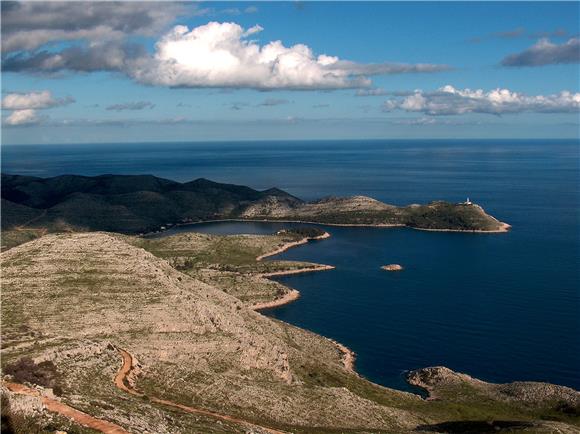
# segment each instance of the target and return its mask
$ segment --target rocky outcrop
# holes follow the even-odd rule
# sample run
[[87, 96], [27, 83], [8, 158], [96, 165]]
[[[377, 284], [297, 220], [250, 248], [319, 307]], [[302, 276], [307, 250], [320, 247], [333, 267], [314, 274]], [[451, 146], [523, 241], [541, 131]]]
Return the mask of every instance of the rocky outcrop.
[[559, 406], [564, 406], [580, 416], [580, 392], [568, 387], [539, 382], [515, 382], [503, 384], [488, 383], [464, 374], [455, 372], [445, 367], [437, 366], [411, 371], [407, 374], [407, 380], [410, 384], [427, 390], [432, 398], [437, 398], [445, 395], [446, 391], [468, 386], [478, 393], [500, 401], [509, 401], [534, 406], [544, 406], [556, 403]]
[[281, 218], [286, 217], [295, 213], [296, 209], [299, 209], [302, 202], [292, 197], [268, 196], [249, 205], [242, 210], [239, 217], [246, 218], [253, 218], [267, 216], [275, 218]]
[[471, 384], [478, 383], [478, 385], [484, 385], [485, 383], [479, 380], [473, 378], [468, 375], [456, 372], [446, 367], [440, 366], [435, 367], [429, 367], [411, 371], [407, 375], [407, 380], [410, 384], [424, 389], [430, 391], [442, 386], [456, 385], [460, 383], [466, 382]]
[[331, 211], [336, 212], [372, 211], [380, 211], [391, 210], [397, 207], [395, 207], [366, 196], [358, 195], [357, 196], [345, 197], [330, 197], [304, 204], [299, 211], [302, 214], [310, 214], [314, 215], [323, 214]]

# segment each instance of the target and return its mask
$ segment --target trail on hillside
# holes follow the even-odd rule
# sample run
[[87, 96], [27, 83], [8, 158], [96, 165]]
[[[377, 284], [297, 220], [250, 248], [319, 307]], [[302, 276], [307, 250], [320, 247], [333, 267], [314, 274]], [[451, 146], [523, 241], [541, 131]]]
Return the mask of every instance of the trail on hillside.
[[121, 427], [111, 422], [96, 418], [54, 399], [43, 396], [36, 390], [18, 383], [6, 382], [5, 385], [11, 392], [18, 394], [39, 397], [45, 408], [50, 412], [57, 413], [70, 419], [81, 425], [101, 432], [105, 434], [131, 434]]
[[140, 397], [146, 397], [151, 402], [175, 408], [187, 413], [201, 415], [228, 422], [231, 422], [253, 428], [257, 428], [271, 434], [286, 434], [286, 433], [232, 416], [222, 414], [200, 408], [188, 406], [152, 396], [146, 395], [138, 391], [132, 386], [130, 378], [133, 372], [134, 366], [134, 358], [130, 353], [120, 348], [117, 348], [121, 355], [123, 360], [123, 364], [117, 373], [114, 379], [114, 383], [116, 387], [132, 395]]

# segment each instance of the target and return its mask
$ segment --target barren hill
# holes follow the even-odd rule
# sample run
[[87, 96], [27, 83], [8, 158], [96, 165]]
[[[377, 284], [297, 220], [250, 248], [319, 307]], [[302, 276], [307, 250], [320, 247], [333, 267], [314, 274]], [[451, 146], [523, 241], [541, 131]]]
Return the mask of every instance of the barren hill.
[[[238, 298], [190, 276], [212, 270], [207, 281], [220, 282], [220, 273], [231, 273], [213, 262], [210, 253], [216, 245], [242, 246], [253, 255], [278, 246], [283, 237], [240, 237], [182, 236], [177, 240], [145, 242], [139, 239], [103, 233], [78, 234], [47, 235], [3, 253], [2, 321], [2, 370], [27, 356], [36, 364], [51, 361], [57, 369], [61, 396], [54, 399], [96, 418], [113, 423], [129, 432], [182, 433], [286, 432], [309, 433], [342, 432], [405, 433], [416, 429], [465, 426], [480, 427], [488, 421], [509, 422], [509, 427], [531, 432], [573, 432], [579, 425], [579, 393], [567, 388], [531, 383], [483, 387], [482, 382], [448, 371], [421, 371], [410, 379], [428, 389], [438, 400], [423, 400], [419, 396], [380, 387], [363, 379], [343, 365], [343, 352], [336, 344], [320, 336], [271, 319], [251, 310]], [[130, 376], [123, 385], [144, 395], [131, 395], [112, 384], [121, 363], [121, 349], [134, 357]], [[141, 245], [173, 262], [171, 254], [193, 260], [183, 274], [161, 258], [134, 245]], [[240, 276], [252, 275], [250, 262], [232, 263]], [[538, 389], [550, 399], [520, 399], [524, 396], [538, 396]], [[4, 390], [11, 403], [17, 401], [17, 396]], [[255, 289], [261, 288], [259, 280], [254, 280]], [[182, 410], [197, 409], [198, 413]]]

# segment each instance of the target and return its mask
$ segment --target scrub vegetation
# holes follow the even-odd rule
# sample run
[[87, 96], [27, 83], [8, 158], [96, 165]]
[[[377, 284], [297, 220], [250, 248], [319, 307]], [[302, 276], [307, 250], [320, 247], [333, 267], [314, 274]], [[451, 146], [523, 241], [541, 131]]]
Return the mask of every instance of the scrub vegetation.
[[[345, 353], [333, 341], [262, 315], [251, 308], [255, 302], [276, 299], [286, 288], [259, 275], [265, 270], [312, 266], [313, 264], [269, 260], [257, 261], [256, 257], [302, 239], [290, 231], [267, 236], [250, 235], [220, 236], [189, 233], [153, 239], [98, 232], [47, 235], [2, 253], [3, 284], [2, 299], [2, 370], [4, 380], [32, 384], [44, 394], [57, 384], [61, 386], [59, 401], [100, 419], [115, 423], [130, 432], [181, 433], [290, 432], [301, 433], [404, 433], [418, 430], [436, 432], [548, 432], [576, 433], [580, 428], [580, 394], [569, 388], [540, 383], [489, 384], [443, 368], [429, 368], [409, 373], [409, 382], [427, 389], [432, 399], [375, 385], [356, 374], [344, 363]], [[131, 395], [116, 387], [112, 380], [121, 366], [120, 348], [130, 353], [136, 359], [132, 387], [148, 397]], [[36, 412], [22, 413], [18, 395], [2, 388], [12, 411], [40, 422], [51, 416], [40, 406]], [[150, 397], [237, 418], [242, 424], [205, 415], [186, 413], [158, 403]], [[66, 420], [50, 427], [67, 430]]]

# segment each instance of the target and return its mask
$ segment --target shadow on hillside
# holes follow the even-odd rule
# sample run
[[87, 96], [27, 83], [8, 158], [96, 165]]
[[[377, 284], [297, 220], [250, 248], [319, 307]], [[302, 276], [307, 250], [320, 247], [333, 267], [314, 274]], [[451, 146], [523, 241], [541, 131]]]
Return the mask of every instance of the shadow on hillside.
[[504, 430], [522, 429], [534, 427], [534, 423], [523, 421], [450, 421], [437, 424], [427, 425], [422, 425], [417, 427], [416, 431], [425, 432], [431, 432], [455, 434], [456, 433], [465, 433], [482, 434], [502, 432]]

